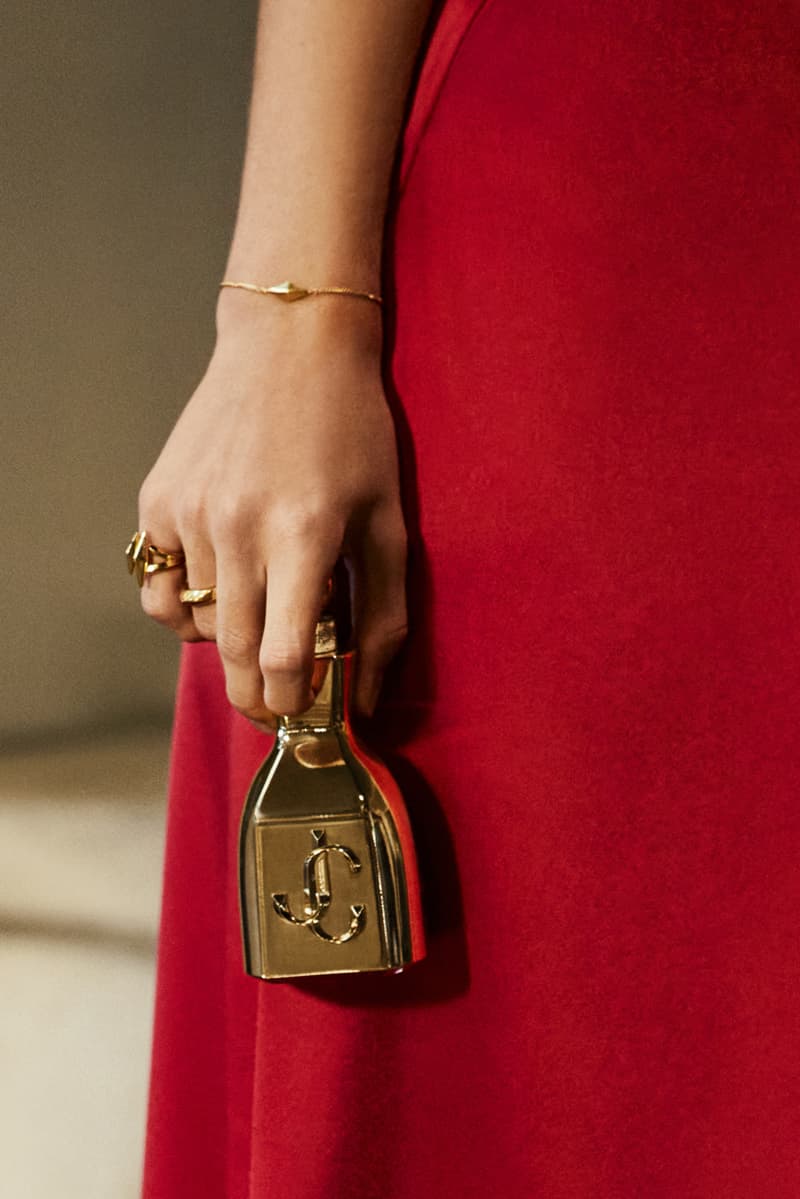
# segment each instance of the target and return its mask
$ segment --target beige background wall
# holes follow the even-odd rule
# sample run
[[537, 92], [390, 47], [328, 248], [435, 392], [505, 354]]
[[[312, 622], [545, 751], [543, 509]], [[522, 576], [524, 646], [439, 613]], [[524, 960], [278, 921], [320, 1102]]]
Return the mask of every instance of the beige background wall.
[[0, 736], [11, 740], [169, 715], [176, 659], [173, 639], [140, 616], [135, 585], [126, 573], [122, 550], [136, 523], [136, 491], [184, 401], [203, 372], [213, 339], [213, 308], [235, 213], [251, 63], [255, 0], [232, 4], [199, 0], [121, 0], [6, 0], [3, 6], [0, 219], [0, 337], [0, 532], [5, 577], [0, 592], [0, 627], [3, 639]]
[[137, 489], [203, 370], [212, 347], [214, 305], [235, 214], [250, 79], [256, 0], [228, 4], [206, 0], [4, 0], [0, 14], [0, 388], [0, 650], [0, 1186], [3, 1199], [135, 1199], [139, 1192], [149, 1067], [155, 948], [162, 863], [168, 738], [177, 656], [175, 640], [141, 615], [137, 587], [125, 571], [123, 548], [135, 526]]

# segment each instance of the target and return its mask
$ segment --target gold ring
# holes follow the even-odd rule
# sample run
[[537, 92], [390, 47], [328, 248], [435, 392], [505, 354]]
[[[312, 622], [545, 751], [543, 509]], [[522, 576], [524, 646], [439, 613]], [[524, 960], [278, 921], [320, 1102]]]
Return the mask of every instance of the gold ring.
[[185, 566], [185, 553], [181, 550], [166, 550], [147, 542], [147, 535], [145, 530], [136, 530], [125, 550], [129, 573], [136, 573], [138, 585], [143, 586], [145, 576], [160, 571]]
[[216, 602], [216, 587], [212, 586], [207, 588], [195, 589], [182, 589], [179, 593], [179, 598], [182, 603], [198, 606], [202, 606]]

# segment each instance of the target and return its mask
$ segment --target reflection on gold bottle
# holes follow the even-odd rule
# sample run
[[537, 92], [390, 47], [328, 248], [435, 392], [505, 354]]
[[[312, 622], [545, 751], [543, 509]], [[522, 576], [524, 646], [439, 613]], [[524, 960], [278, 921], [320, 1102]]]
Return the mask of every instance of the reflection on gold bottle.
[[273, 979], [346, 972], [399, 970], [425, 956], [425, 947], [416, 856], [405, 804], [389, 769], [355, 740], [348, 717], [348, 699], [353, 660], [337, 619], [326, 613], [318, 623], [315, 671], [316, 703], [299, 717], [280, 717], [275, 744], [253, 780], [242, 814], [239, 848], [240, 903], [245, 969], [256, 978]]

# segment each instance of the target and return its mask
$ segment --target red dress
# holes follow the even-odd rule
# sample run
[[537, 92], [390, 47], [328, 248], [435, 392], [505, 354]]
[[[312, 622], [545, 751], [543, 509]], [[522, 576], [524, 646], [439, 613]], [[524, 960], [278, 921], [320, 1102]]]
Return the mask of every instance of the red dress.
[[800, 811], [800, 8], [791, 0], [449, 0], [430, 43], [405, 131], [388, 227], [387, 387], [397, 416], [411, 545], [409, 584], [412, 635], [388, 678], [372, 735], [403, 783], [421, 856], [430, 956], [402, 976], [344, 976], [269, 984], [243, 974], [236, 891], [236, 836], [242, 798], [270, 742], [228, 708], [214, 644], [185, 647], [176, 713], [144, 1192], [147, 1199], [750, 1199], [800, 1196]]

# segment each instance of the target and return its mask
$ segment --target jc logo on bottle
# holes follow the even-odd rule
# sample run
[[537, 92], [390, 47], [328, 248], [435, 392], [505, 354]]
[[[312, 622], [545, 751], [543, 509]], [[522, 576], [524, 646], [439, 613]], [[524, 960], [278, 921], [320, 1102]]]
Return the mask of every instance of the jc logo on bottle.
[[340, 944], [350, 941], [361, 932], [365, 924], [366, 914], [365, 904], [350, 904], [350, 926], [338, 935], [322, 928], [321, 921], [330, 907], [332, 898], [328, 856], [335, 853], [344, 857], [353, 875], [361, 871], [361, 863], [353, 851], [346, 846], [339, 844], [327, 844], [325, 829], [313, 829], [311, 833], [313, 848], [304, 860], [303, 869], [304, 892], [306, 900], [301, 918], [292, 912], [287, 893], [273, 893], [271, 897], [275, 912], [283, 919], [295, 925], [307, 928], [317, 937], [326, 942]]

